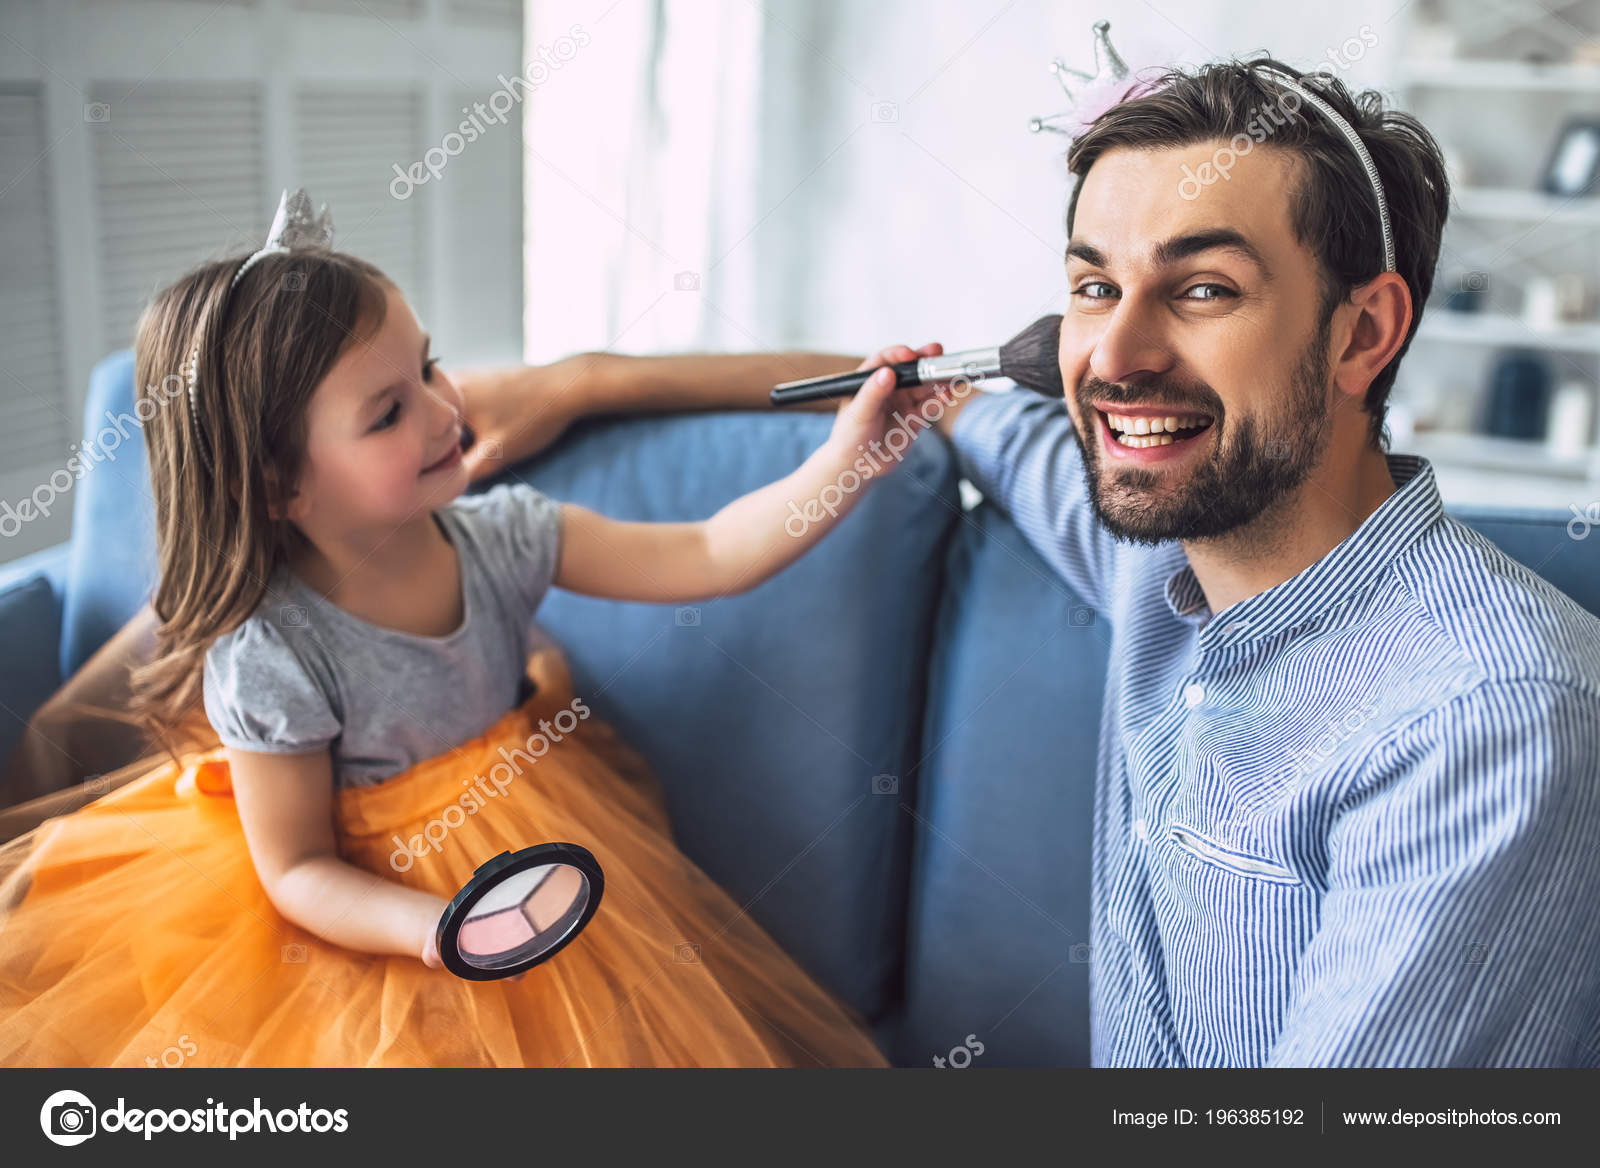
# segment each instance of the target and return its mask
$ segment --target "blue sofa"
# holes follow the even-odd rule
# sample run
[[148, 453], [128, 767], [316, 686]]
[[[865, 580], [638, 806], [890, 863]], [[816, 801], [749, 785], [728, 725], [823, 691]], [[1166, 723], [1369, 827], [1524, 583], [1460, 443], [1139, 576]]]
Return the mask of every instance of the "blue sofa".
[[[1092, 776], [1109, 631], [990, 504], [963, 510], [951, 449], [930, 435], [812, 555], [749, 594], [685, 608], [613, 603], [552, 591], [537, 618], [569, 651], [579, 693], [649, 758], [663, 779], [680, 844], [816, 976], [865, 1014], [898, 1065], [1082, 1065], [1088, 1061], [1089, 875]], [[76, 485], [74, 541], [11, 567], [0, 580], [0, 700], [5, 718], [0, 744], [8, 753], [24, 718], [142, 604], [152, 579], [150, 492], [138, 436]], [[509, 471], [547, 492], [626, 519], [695, 519], [796, 466], [826, 435], [829, 416], [750, 412], [599, 420], [579, 426], [543, 457]], [[1559, 512], [1456, 512], [1587, 607], [1600, 613], [1600, 540], [1570, 540]], [[132, 354], [123, 351], [95, 369], [86, 414], [90, 434], [131, 408]]]

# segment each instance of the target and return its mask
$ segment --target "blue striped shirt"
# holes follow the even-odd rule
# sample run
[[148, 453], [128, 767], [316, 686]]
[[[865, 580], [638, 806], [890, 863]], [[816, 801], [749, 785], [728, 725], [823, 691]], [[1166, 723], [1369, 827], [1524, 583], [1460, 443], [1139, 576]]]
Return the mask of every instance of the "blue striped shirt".
[[963, 475], [1010, 516], [1033, 547], [1110, 624], [1111, 642], [1096, 773], [1092, 885], [1091, 1040], [1095, 1065], [1187, 1066], [1336, 1065], [1600, 1065], [1600, 620], [1443, 511], [1431, 465], [1420, 456], [1386, 456], [1397, 491], [1332, 551], [1289, 579], [1213, 614], [1178, 542], [1144, 546], [1115, 540], [1094, 514], [1064, 403], [1019, 392], [983, 394], [959, 414], [952, 433]]

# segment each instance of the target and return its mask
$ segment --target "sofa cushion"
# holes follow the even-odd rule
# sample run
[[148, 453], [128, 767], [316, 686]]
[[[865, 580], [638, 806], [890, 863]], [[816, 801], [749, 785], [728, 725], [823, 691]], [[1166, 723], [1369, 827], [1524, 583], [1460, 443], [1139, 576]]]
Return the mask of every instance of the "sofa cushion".
[[85, 410], [83, 444], [105, 456], [93, 462], [75, 486], [72, 547], [62, 622], [60, 668], [62, 677], [69, 677], [149, 600], [156, 581], [154, 505], [143, 432], [134, 410], [133, 376], [134, 358], [132, 349], [119, 351], [101, 361], [92, 372]]
[[[60, 599], [57, 587], [46, 570], [36, 570], [25, 573], [9, 573], [0, 587], [0, 630], [4, 630], [3, 648], [0, 652], [0, 771], [14, 752], [30, 717], [58, 687], [60, 680], [57, 664], [57, 642], [60, 626]], [[0, 798], [0, 805], [11, 802]]]
[[[909, 774], [919, 752], [922, 710], [946, 537], [960, 510], [949, 448], [931, 436], [914, 444], [904, 466], [874, 488], [858, 508], [804, 558], [749, 593], [682, 607], [616, 603], [552, 590], [536, 617], [570, 654], [577, 692], [648, 758], [663, 781], [679, 844], [817, 978], [871, 1018], [898, 992], [909, 851]], [[621, 519], [671, 521], [706, 518], [735, 497], [787, 474], [824, 440], [832, 416], [751, 412], [606, 421], [583, 427], [548, 455], [514, 473], [545, 492]], [[684, 938], [709, 947], [715, 938]]]
[[950, 547], [947, 589], [939, 612], [922, 763], [917, 780], [916, 826], [904, 1012], [893, 1049], [897, 1064], [928, 1067], [934, 1058], [997, 1066], [1074, 1066], [1089, 1062], [1088, 1013], [1090, 850], [1094, 774], [1110, 632], [1099, 615], [1051, 570], [999, 511], [986, 502], [967, 514]]

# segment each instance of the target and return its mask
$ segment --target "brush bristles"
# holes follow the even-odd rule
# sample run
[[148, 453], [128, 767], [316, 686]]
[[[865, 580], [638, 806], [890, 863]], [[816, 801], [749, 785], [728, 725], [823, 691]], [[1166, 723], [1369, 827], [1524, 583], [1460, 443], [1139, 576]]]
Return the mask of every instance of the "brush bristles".
[[1064, 388], [1060, 371], [1058, 350], [1062, 316], [1057, 313], [1039, 319], [1000, 347], [1000, 372], [1020, 385], [1048, 396], [1063, 397]]

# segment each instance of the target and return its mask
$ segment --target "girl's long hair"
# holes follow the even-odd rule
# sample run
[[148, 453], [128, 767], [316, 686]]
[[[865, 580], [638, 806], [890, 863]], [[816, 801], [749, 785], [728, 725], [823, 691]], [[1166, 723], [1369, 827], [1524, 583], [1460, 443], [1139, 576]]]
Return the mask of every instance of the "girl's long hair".
[[[313, 247], [265, 256], [229, 290], [245, 255], [203, 264], [160, 292], [142, 313], [137, 329], [135, 366], [136, 406], [144, 425], [154, 498], [159, 579], [152, 603], [158, 624], [154, 659], [132, 673], [132, 715], [152, 737], [176, 754], [174, 735], [197, 715], [205, 653], [215, 639], [239, 626], [261, 603], [271, 576], [304, 538], [290, 522], [270, 515], [269, 502], [288, 498], [299, 480], [305, 455], [307, 406], [317, 387], [347, 348], [374, 335], [383, 323], [390, 282], [377, 267], [345, 253]], [[194, 405], [190, 402], [184, 368], [197, 344]]]

